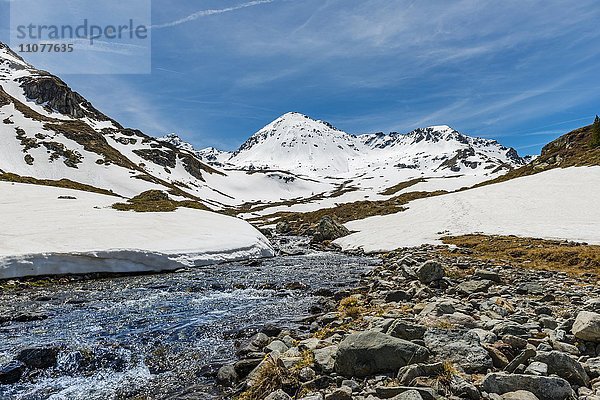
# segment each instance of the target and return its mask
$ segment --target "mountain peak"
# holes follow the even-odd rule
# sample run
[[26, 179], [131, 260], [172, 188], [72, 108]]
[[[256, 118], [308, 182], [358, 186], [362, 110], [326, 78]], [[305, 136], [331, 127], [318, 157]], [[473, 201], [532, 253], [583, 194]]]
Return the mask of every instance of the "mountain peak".
[[315, 126], [323, 125], [329, 129], [336, 131], [340, 131], [330, 123], [322, 120], [318, 120], [304, 114], [298, 112], [292, 111], [284, 114], [278, 118], [261, 130], [267, 129], [270, 125], [274, 124], [278, 126], [293, 125], [298, 127]]
[[21, 56], [16, 53], [7, 45], [0, 41], [0, 63], [8, 62], [12, 67], [25, 68], [34, 68], [24, 60]]

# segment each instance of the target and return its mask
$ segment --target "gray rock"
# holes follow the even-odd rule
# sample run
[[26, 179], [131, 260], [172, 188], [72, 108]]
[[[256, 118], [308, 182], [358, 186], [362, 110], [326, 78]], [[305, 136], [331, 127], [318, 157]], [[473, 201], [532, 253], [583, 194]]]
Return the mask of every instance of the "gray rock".
[[330, 216], [323, 216], [315, 228], [315, 232], [312, 241], [315, 242], [331, 241], [351, 234], [349, 230], [341, 224], [336, 221]]
[[540, 400], [539, 398], [532, 393], [527, 391], [522, 390], [518, 390], [518, 391], [506, 393], [507, 394], [502, 395], [502, 400]]
[[393, 399], [397, 396], [411, 390], [417, 391], [419, 393], [423, 400], [437, 400], [438, 397], [434, 389], [422, 387], [395, 386], [385, 386], [381, 385], [374, 388], [378, 398], [387, 399]]
[[548, 374], [548, 365], [542, 362], [537, 361], [533, 361], [525, 370], [525, 374], [531, 375], [542, 376], [547, 376]]
[[345, 386], [350, 388], [354, 392], [358, 391], [360, 390], [360, 386], [356, 381], [352, 380], [343, 380], [341, 385], [342, 387]]
[[499, 274], [495, 272], [487, 270], [477, 269], [474, 274], [474, 277], [481, 279], [489, 280], [494, 282], [499, 283], [501, 282], [501, 278]]
[[385, 301], [388, 302], [400, 302], [410, 300], [412, 297], [409, 293], [403, 290], [392, 290], [394, 291], [389, 291], [385, 296]]
[[533, 360], [547, 364], [549, 374], [554, 374], [566, 380], [573, 385], [582, 386], [589, 386], [589, 378], [583, 366], [577, 361], [572, 358], [568, 355], [557, 351], [553, 351], [548, 353], [539, 353]]
[[535, 357], [537, 353], [534, 349], [530, 348], [526, 348], [509, 363], [504, 369], [505, 371], [509, 372], [513, 372], [521, 365], [526, 365], [531, 358]]
[[435, 261], [431, 261], [431, 260], [424, 263], [415, 271], [418, 278], [422, 283], [429, 283], [440, 280], [445, 277], [445, 272], [441, 264]]
[[578, 338], [587, 341], [596, 342], [600, 342], [600, 314], [592, 312], [586, 311], [581, 311], [577, 316], [573, 325], [572, 329], [572, 333]]
[[458, 375], [454, 375], [451, 380], [449, 386], [450, 386], [450, 390], [453, 394], [461, 399], [477, 400], [481, 400], [481, 394], [475, 386]]
[[558, 325], [557, 321], [553, 318], [548, 316], [540, 317], [538, 321], [543, 328], [551, 329], [555, 329], [559, 326]]
[[325, 396], [325, 400], [352, 400], [352, 389], [348, 387], [342, 386], [341, 388], [337, 389], [333, 392], [332, 393]]
[[493, 366], [491, 358], [487, 350], [482, 347], [477, 336], [467, 332], [453, 331], [448, 331], [437, 329], [432, 329], [427, 331], [424, 337], [426, 347], [434, 353], [437, 360], [441, 361], [448, 360], [459, 366], [467, 373], [484, 373]]
[[596, 378], [600, 377], [600, 357], [594, 357], [596, 358], [591, 358], [587, 360], [584, 364], [584, 367], [586, 371], [591, 378]]
[[493, 285], [492, 281], [483, 279], [485, 280], [471, 280], [465, 281], [461, 283], [456, 287], [457, 291], [464, 294], [469, 295], [476, 293], [480, 293], [487, 292], [489, 288]]
[[394, 400], [423, 400], [423, 398], [419, 392], [419, 391], [412, 389], [411, 389], [396, 396], [391, 399]]
[[19, 381], [25, 371], [26, 367], [22, 362], [14, 360], [4, 365], [0, 366], [0, 385], [4, 385], [13, 384]]
[[279, 340], [275, 340], [265, 347], [265, 350], [268, 352], [277, 351], [281, 353], [285, 353], [289, 348], [286, 344]]
[[543, 306], [539, 307], [536, 307], [534, 311], [536, 315], [545, 315], [552, 316], [553, 314], [553, 312], [551, 308], [547, 306]]
[[422, 339], [427, 329], [427, 328], [421, 325], [399, 319], [393, 321], [386, 333], [394, 337], [406, 340], [413, 340]]
[[504, 321], [497, 324], [492, 330], [496, 335], [500, 337], [508, 334], [516, 336], [528, 336], [528, 329], [523, 326], [524, 325], [513, 321]]
[[303, 367], [299, 372], [299, 377], [302, 382], [306, 382], [314, 380], [316, 377], [316, 373], [312, 368], [308, 367]]
[[493, 332], [486, 330], [478, 328], [473, 329], [469, 330], [469, 334], [474, 335], [476, 335], [479, 339], [480, 343], [487, 343], [489, 344], [493, 343], [497, 341], [497, 337]]
[[414, 364], [410, 365], [400, 368], [400, 369], [397, 375], [398, 380], [401, 385], [411, 385], [414, 380], [419, 377], [427, 377], [440, 374], [444, 368], [442, 362], [432, 364]]
[[391, 372], [409, 364], [427, 361], [430, 352], [425, 347], [378, 332], [369, 331], [352, 334], [342, 341], [337, 352], [335, 364], [335, 371], [341, 375], [349, 377], [363, 377], [380, 372]]
[[544, 287], [538, 283], [534, 282], [528, 282], [519, 286], [516, 290], [517, 293], [521, 294], [525, 294], [542, 295], [544, 292]]
[[235, 369], [234, 365], [225, 365], [218, 370], [216, 378], [218, 383], [225, 386], [229, 387], [233, 386], [237, 382], [239, 378]]
[[265, 399], [266, 400], [291, 400], [291, 397], [286, 393], [282, 390], [280, 389], [268, 395]]
[[567, 381], [558, 377], [551, 377], [498, 373], [492, 373], [485, 376], [482, 385], [482, 390], [489, 393], [504, 394], [520, 390], [524, 390], [532, 393], [540, 399], [547, 400], [569, 400], [576, 395]]
[[299, 399], [300, 400], [323, 400], [323, 396], [319, 393], [311, 393]]
[[313, 353], [314, 355], [315, 365], [317, 369], [324, 373], [329, 373], [334, 370], [335, 362], [335, 357], [338, 350], [338, 346], [333, 345], [323, 348], [314, 350]]
[[50, 368], [56, 365], [59, 348], [55, 347], [40, 347], [38, 348], [27, 348], [20, 351], [16, 358], [19, 362], [20, 361], [30, 368], [35, 369], [45, 369]]
[[419, 314], [420, 317], [433, 316], [431, 315], [438, 316], [449, 314], [452, 314], [456, 312], [456, 308], [454, 306], [454, 301], [447, 300], [441, 300], [428, 303], [421, 311]]
[[579, 356], [581, 353], [578, 347], [574, 345], [554, 340], [554, 341], [551, 342], [552, 349], [565, 353], [567, 353], [572, 355]]

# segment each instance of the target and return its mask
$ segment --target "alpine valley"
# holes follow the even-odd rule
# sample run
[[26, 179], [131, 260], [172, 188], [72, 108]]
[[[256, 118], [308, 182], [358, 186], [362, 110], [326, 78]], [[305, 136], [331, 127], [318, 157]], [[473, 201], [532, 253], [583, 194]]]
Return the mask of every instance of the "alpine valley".
[[600, 400], [600, 303], [597, 278], [600, 273], [600, 118], [547, 144], [538, 157], [523, 157], [494, 140], [471, 137], [443, 124], [407, 132], [348, 134], [329, 123], [295, 112], [286, 113], [251, 135], [237, 150], [197, 149], [173, 133], [157, 138], [123, 125], [103, 113], [56, 76], [36, 68], [0, 42], [0, 339], [0, 399], [104, 399], [371, 400], [476, 399], [497, 400]]

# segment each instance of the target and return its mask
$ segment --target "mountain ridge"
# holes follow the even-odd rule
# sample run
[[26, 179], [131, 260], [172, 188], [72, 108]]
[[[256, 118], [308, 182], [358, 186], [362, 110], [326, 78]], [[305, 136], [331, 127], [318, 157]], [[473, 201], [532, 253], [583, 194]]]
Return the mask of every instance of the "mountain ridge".
[[[206, 162], [218, 165], [252, 170], [257, 169], [280, 169], [309, 174], [319, 172], [325, 174], [338, 173], [351, 173], [355, 165], [363, 169], [372, 164], [385, 164], [385, 159], [390, 163], [394, 157], [398, 158], [395, 166], [419, 169], [418, 163], [401, 162], [402, 157], [408, 158], [435, 152], [440, 162], [433, 168], [450, 169], [454, 172], [481, 167], [498, 171], [515, 169], [527, 163], [525, 159], [519, 156], [515, 149], [503, 146], [495, 140], [467, 136], [446, 125], [439, 125], [416, 129], [407, 133], [392, 132], [388, 134], [380, 133], [350, 134], [336, 128], [326, 121], [315, 119], [297, 112], [289, 112], [279, 117], [252, 135], [234, 152], [225, 152], [211, 148], [196, 150], [196, 154]], [[194, 147], [186, 143], [185, 148]], [[178, 137], [175, 142], [182, 142]]]

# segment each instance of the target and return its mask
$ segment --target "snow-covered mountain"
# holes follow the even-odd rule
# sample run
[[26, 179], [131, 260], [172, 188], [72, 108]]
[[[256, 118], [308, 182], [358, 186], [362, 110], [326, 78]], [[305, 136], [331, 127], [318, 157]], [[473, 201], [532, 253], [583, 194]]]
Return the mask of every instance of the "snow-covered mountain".
[[226, 161], [239, 168], [277, 169], [307, 174], [332, 175], [356, 173], [377, 167], [391, 166], [401, 169], [411, 169], [429, 172], [446, 170], [450, 173], [463, 173], [471, 175], [505, 171], [524, 165], [525, 161], [513, 149], [505, 147], [492, 140], [469, 137], [458, 132], [447, 126], [434, 126], [415, 130], [407, 134], [393, 133], [387, 135], [380, 133], [355, 136], [337, 129], [327, 122], [315, 120], [298, 113], [287, 113], [253, 135]]
[[146, 135], [137, 130], [125, 128], [99, 111], [94, 106], [57, 77], [33, 67], [4, 45], [0, 43], [0, 113], [2, 145], [0, 149], [0, 170], [6, 173], [48, 180], [66, 179], [128, 197], [150, 189], [162, 189], [183, 197], [194, 197], [195, 193], [182, 182], [203, 182], [206, 175], [219, 174], [216, 170], [204, 164], [192, 153]]

